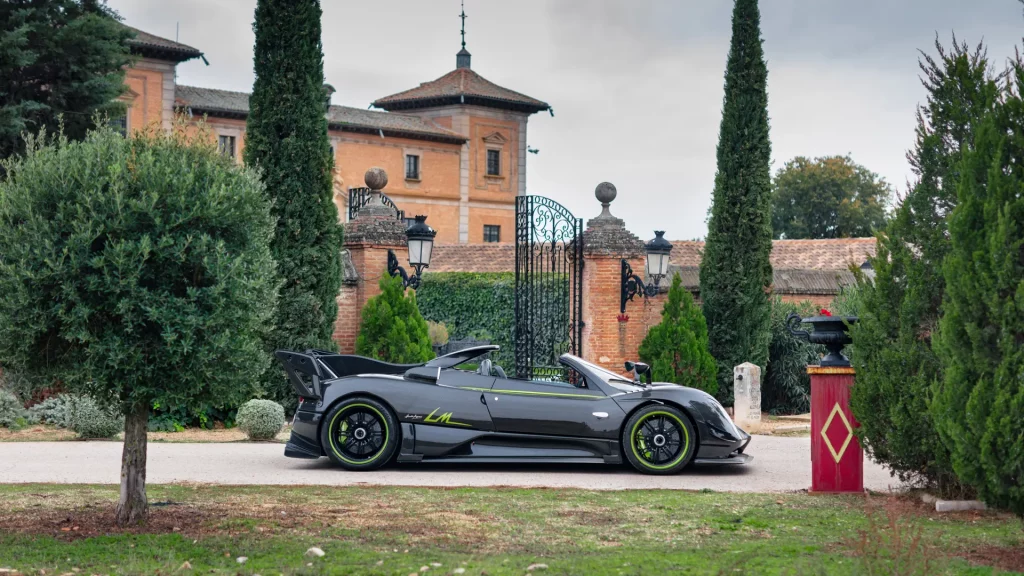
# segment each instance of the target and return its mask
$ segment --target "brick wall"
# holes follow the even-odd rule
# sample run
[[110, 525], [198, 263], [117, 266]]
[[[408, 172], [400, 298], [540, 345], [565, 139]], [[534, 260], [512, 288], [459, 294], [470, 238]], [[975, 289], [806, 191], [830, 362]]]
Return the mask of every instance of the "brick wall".
[[380, 293], [379, 282], [381, 277], [387, 274], [387, 250], [394, 250], [401, 261], [408, 249], [404, 246], [386, 246], [363, 244], [346, 245], [350, 252], [353, 264], [359, 277], [354, 286], [348, 285], [343, 286], [338, 297], [339, 309], [334, 331], [334, 338], [342, 353], [353, 353], [361, 319], [361, 311], [368, 300]]

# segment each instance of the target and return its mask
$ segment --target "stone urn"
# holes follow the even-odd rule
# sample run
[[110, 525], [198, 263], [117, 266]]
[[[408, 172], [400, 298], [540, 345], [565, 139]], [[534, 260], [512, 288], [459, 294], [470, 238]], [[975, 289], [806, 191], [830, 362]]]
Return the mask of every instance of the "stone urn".
[[[806, 339], [811, 343], [824, 345], [829, 353], [820, 360], [820, 367], [832, 367], [839, 366], [846, 367], [850, 366], [849, 359], [841, 353], [843, 347], [853, 342], [848, 331], [849, 327], [859, 321], [857, 316], [819, 316], [804, 318], [795, 313], [791, 313], [787, 316], [786, 324], [790, 332], [795, 336]], [[808, 331], [800, 329], [801, 324], [810, 324], [814, 331]]]

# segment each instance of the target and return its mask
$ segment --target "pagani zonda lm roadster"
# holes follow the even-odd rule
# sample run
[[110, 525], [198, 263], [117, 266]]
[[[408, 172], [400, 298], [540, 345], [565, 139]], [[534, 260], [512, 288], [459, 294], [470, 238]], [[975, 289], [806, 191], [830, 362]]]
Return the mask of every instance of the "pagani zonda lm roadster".
[[[720, 403], [702, 391], [673, 384], [641, 382], [639, 375], [650, 369], [641, 363], [626, 365], [638, 375], [632, 381], [567, 353], [559, 358], [575, 383], [513, 379], [489, 360], [477, 358], [499, 348], [492, 345], [466, 349], [416, 365], [394, 365], [362, 357], [310, 350], [305, 352], [276, 351], [301, 399], [284, 455], [291, 457], [315, 459], [325, 455], [342, 467], [351, 470], [373, 470], [393, 460], [400, 462], [540, 462], [621, 464], [624, 458], [640, 473], [667, 474], [677, 473], [691, 463], [746, 463], [752, 458], [743, 453], [751, 437], [735, 426]], [[477, 359], [478, 369], [462, 371], [459, 366]]]

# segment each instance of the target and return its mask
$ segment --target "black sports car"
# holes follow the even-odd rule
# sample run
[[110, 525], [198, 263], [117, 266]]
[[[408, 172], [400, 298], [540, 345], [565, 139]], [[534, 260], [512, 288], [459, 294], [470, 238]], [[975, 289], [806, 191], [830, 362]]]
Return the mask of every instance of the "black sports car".
[[[363, 357], [311, 350], [306, 352], [276, 351], [301, 399], [285, 451], [285, 456], [315, 459], [325, 455], [348, 470], [373, 470], [391, 461], [621, 463], [624, 457], [637, 471], [654, 474], [677, 473], [690, 463], [746, 463], [752, 459], [743, 453], [751, 437], [735, 425], [719, 402], [703, 391], [672, 384], [641, 382], [640, 375], [650, 370], [645, 364], [626, 363], [637, 376], [631, 380], [566, 353], [559, 358], [574, 382], [520, 380], [507, 377], [502, 368], [480, 357], [499, 348], [492, 345], [465, 349], [416, 365], [395, 365]], [[479, 364], [475, 370], [461, 370], [459, 366], [475, 360]]]

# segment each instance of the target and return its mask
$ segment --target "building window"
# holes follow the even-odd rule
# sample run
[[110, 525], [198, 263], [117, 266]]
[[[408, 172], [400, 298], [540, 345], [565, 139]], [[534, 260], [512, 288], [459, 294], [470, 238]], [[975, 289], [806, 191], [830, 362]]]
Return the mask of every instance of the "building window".
[[108, 124], [114, 131], [123, 136], [126, 136], [128, 131], [128, 121], [127, 114], [123, 114], [119, 116], [109, 118]]
[[404, 218], [403, 216], [402, 220], [406, 228], [408, 228], [413, 225], [416, 221], [415, 218]]
[[500, 150], [487, 149], [487, 176], [501, 176], [501, 167]]
[[420, 179], [420, 156], [410, 154], [405, 157], [406, 161], [405, 166], [405, 175], [406, 179], [416, 180]]
[[236, 150], [235, 146], [236, 140], [236, 136], [229, 136], [221, 135], [218, 139], [218, 148], [220, 153], [233, 159], [236, 157]]
[[488, 243], [492, 243], [500, 242], [500, 225], [484, 225], [483, 234], [483, 241]]

